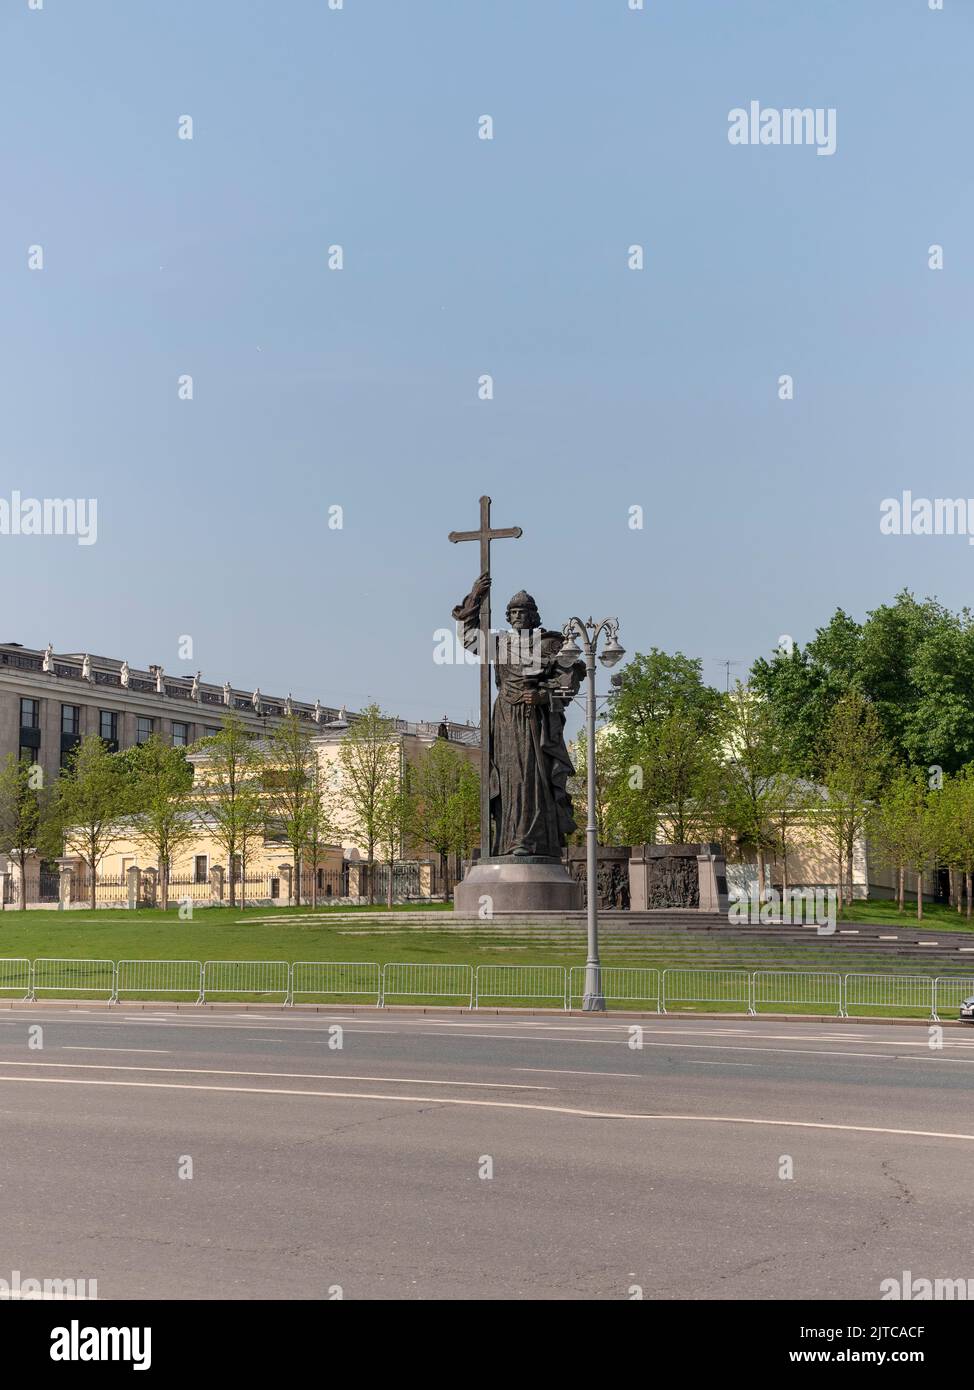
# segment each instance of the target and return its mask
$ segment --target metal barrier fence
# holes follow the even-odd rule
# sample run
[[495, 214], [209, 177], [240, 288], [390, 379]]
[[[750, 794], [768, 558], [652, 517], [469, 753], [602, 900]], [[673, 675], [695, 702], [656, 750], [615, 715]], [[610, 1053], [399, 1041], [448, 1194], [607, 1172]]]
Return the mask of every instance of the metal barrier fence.
[[361, 996], [374, 997], [377, 1006], [381, 1001], [382, 991], [382, 967], [376, 962], [294, 962], [291, 968], [290, 996], [292, 1004], [298, 996]]
[[280, 994], [284, 1003], [289, 1003], [291, 970], [288, 962], [268, 960], [264, 961], [208, 961], [204, 963], [201, 1002], [205, 1001], [208, 994], [250, 994], [255, 995]]
[[934, 996], [934, 1015], [939, 1018], [941, 1011], [949, 1008], [957, 1010], [964, 999], [974, 996], [974, 977], [970, 976], [960, 977], [937, 977], [935, 981]]
[[31, 962], [26, 958], [0, 958], [0, 992], [13, 992], [24, 999], [30, 999], [32, 991], [32, 973]]
[[78, 993], [90, 996], [107, 992], [109, 1001], [115, 999], [116, 966], [112, 960], [56, 958], [36, 958], [33, 964], [31, 987], [31, 996], [36, 997], [39, 991], [53, 990], [59, 993]]
[[760, 970], [753, 972], [750, 1012], [755, 1013], [761, 1004], [785, 1005], [794, 1007], [809, 1006], [824, 1006], [834, 1009], [836, 1016], [843, 1016], [843, 984], [841, 975], [831, 972], [798, 972]]
[[401, 997], [450, 998], [466, 999], [469, 1006], [473, 1007], [474, 991], [474, 971], [471, 965], [442, 964], [388, 963], [383, 967], [381, 1003], [385, 1003], [389, 996]]
[[[488, 1000], [553, 1001], [557, 1008], [568, 1009], [584, 994], [585, 968], [548, 965], [408, 963], [281, 961], [110, 960], [86, 958], [0, 958], [0, 992], [32, 1000], [42, 993], [105, 996], [113, 1004], [123, 995], [172, 997], [189, 993], [197, 1004], [216, 995], [277, 995], [285, 1005], [306, 997], [364, 998], [381, 1007], [391, 999], [453, 999], [474, 1007]], [[602, 991], [608, 1004], [652, 1006], [655, 1012], [666, 1014], [672, 1006], [706, 1004], [738, 1005], [751, 1016], [763, 1005], [806, 1007], [812, 1012], [849, 1016], [857, 1010], [918, 1010], [936, 1021], [939, 1012], [957, 1009], [964, 998], [974, 997], [974, 976], [933, 976], [731, 969], [699, 969], [605, 966], [601, 968]]]
[[[602, 993], [607, 1003], [627, 1003], [652, 1002], [656, 1012], [660, 1012], [660, 973], [657, 968], [602, 966], [600, 970]], [[572, 1007], [573, 1000], [584, 998], [586, 966], [573, 966], [569, 973], [567, 1007]]]
[[740, 1004], [750, 1013], [750, 995], [751, 978], [749, 973], [742, 969], [709, 969], [703, 970], [668, 968], [663, 971], [660, 1000], [660, 1011], [666, 1013], [668, 1003], [705, 1003]]
[[478, 965], [476, 969], [474, 1002], [475, 1008], [483, 999], [557, 1000], [560, 1007], [566, 1008], [567, 970], [562, 966], [500, 964], [496, 965]]
[[935, 1018], [935, 977], [863, 973], [859, 974], [847, 974], [844, 978], [844, 1010], [847, 1014], [850, 1007], [916, 1009], [926, 1010], [931, 1018]]
[[170, 998], [183, 993], [194, 994], [196, 1003], [203, 1003], [203, 966], [201, 962], [189, 960], [122, 960], [117, 962], [115, 999], [124, 994], [134, 994], [138, 997], [155, 993]]

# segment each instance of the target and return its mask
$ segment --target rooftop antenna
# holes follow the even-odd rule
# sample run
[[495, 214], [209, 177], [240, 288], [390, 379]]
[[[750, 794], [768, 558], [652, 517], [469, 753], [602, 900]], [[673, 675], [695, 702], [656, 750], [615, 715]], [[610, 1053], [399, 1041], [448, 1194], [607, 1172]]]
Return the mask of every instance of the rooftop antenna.
[[728, 694], [729, 692], [730, 667], [743, 664], [743, 661], [738, 659], [718, 659], [717, 664], [723, 666], [726, 672], [725, 683], [725, 689]]

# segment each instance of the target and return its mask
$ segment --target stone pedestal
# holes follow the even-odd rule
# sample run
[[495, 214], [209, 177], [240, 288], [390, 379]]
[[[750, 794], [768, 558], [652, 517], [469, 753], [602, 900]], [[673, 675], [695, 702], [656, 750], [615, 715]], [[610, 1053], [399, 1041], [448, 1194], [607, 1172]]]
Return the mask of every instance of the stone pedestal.
[[633, 847], [629, 867], [632, 910], [639, 911], [673, 908], [690, 908], [711, 913], [727, 911], [726, 865], [718, 844], [656, 845], [647, 844]]
[[454, 889], [454, 911], [487, 919], [497, 916], [523, 912], [546, 911], [578, 911], [583, 905], [582, 887], [571, 878], [565, 866], [560, 860], [531, 856], [509, 856], [478, 859], [468, 867], [463, 879]]

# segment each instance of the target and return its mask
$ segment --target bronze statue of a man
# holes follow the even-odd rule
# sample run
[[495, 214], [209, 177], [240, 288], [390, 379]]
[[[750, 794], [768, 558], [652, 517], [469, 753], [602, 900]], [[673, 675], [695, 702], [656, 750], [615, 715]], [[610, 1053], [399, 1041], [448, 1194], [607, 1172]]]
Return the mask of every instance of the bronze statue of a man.
[[[499, 636], [494, 666], [497, 691], [491, 714], [490, 800], [492, 856], [535, 856], [558, 859], [575, 824], [567, 781], [575, 773], [564, 739], [565, 708], [575, 696], [585, 672], [584, 664], [576, 661], [566, 671], [557, 661], [564, 639], [561, 632], [543, 629], [535, 599], [522, 590], [512, 598], [505, 613], [513, 631]], [[453, 618], [462, 623], [465, 648], [478, 648], [480, 603], [490, 585], [490, 577], [482, 574], [469, 595], [453, 610]]]

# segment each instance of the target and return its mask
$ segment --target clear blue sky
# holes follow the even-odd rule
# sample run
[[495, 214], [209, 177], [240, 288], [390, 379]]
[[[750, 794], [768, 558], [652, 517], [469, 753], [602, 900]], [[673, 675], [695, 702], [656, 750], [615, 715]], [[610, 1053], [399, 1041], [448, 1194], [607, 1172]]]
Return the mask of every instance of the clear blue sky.
[[[479, 493], [492, 493], [496, 524], [521, 524], [524, 538], [495, 546], [496, 615], [515, 588], [531, 589], [549, 626], [573, 614], [618, 614], [628, 650], [684, 649], [720, 684], [722, 657], [749, 662], [787, 633], [803, 642], [839, 603], [858, 616], [906, 585], [958, 608], [974, 596], [974, 549], [957, 537], [881, 537], [878, 504], [887, 495], [972, 496], [974, 5], [956, 0], [931, 13], [925, 0], [649, 0], [641, 13], [618, 0], [376, 0], [191, 0], [5, 0], [0, 11], [0, 311], [0, 495], [97, 497], [99, 542], [0, 535], [3, 639], [106, 654], [330, 703], [378, 703], [409, 718], [476, 715], [476, 674], [432, 664], [432, 635], [477, 573], [474, 547], [448, 545], [446, 532], [475, 525]], [[729, 145], [727, 112], [754, 99], [769, 107], [836, 107], [838, 151]], [[646, 270], [626, 269], [629, 244], [645, 245]], [[944, 244], [945, 271], [927, 270], [929, 244]], [[27, 246], [44, 246], [44, 271], [27, 271]], [[780, 374], [794, 375], [795, 401], [777, 399]], [[495, 400], [476, 399], [482, 372], [495, 377]], [[344, 246], [345, 270], [328, 271], [329, 244]], [[176, 399], [181, 373], [193, 374], [195, 400]], [[177, 660], [179, 635], [194, 636], [194, 661]], [[482, 114], [494, 118], [494, 141], [476, 138]], [[630, 506], [645, 508], [645, 529], [629, 530]], [[194, 140], [176, 138], [183, 114], [194, 118]], [[344, 507], [344, 530], [326, 526], [333, 504]]]

